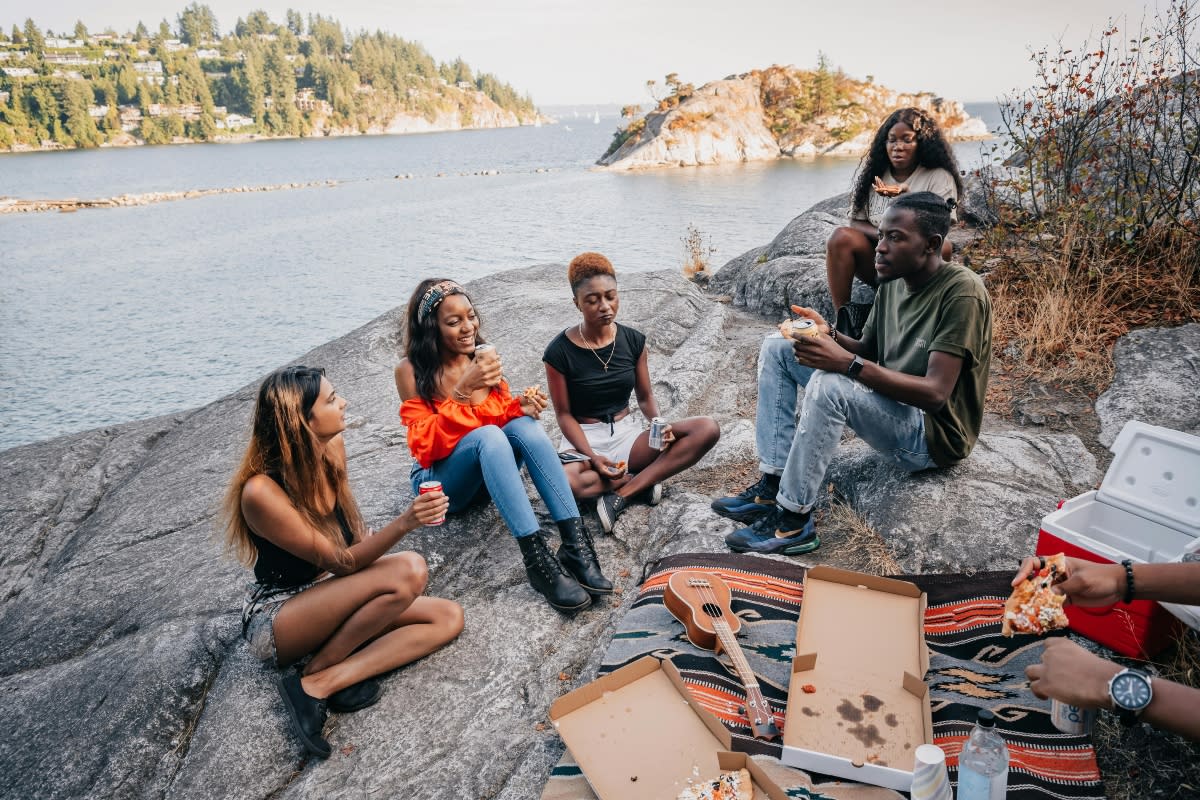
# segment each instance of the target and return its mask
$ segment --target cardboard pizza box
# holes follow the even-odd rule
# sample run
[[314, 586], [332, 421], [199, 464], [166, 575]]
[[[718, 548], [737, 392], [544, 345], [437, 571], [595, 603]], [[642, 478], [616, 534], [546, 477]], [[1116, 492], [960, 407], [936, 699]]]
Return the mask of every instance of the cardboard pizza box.
[[911, 583], [819, 565], [807, 571], [789, 689], [782, 763], [812, 771], [902, 791], [910, 790], [917, 746], [934, 741], [929, 695], [924, 679], [930, 661], [924, 638], [925, 594]]
[[[1059, 504], [1059, 509], [1045, 516], [1041, 522], [1036, 550], [1037, 555], [1052, 555], [1062, 552], [1071, 557], [1111, 564], [1127, 559], [1139, 564], [1193, 559], [1200, 548], [1200, 437], [1134, 420], [1125, 424], [1110, 448], [1115, 456], [1098, 490], [1088, 492]], [[1103, 608], [1065, 606], [1071, 629], [1128, 656], [1146, 658], [1163, 649], [1177, 633], [1179, 623], [1161, 606], [1153, 601], [1138, 600]], [[1168, 606], [1169, 610], [1189, 625], [1200, 628], [1200, 607]]]
[[744, 754], [730, 752], [731, 734], [717, 718], [694, 702], [676, 667], [670, 662], [647, 656], [558, 698], [548, 712], [552, 721], [599, 800], [672, 800], [689, 785], [717, 777], [723, 771], [746, 768], [754, 779], [756, 800], [787, 800], [787, 794]]

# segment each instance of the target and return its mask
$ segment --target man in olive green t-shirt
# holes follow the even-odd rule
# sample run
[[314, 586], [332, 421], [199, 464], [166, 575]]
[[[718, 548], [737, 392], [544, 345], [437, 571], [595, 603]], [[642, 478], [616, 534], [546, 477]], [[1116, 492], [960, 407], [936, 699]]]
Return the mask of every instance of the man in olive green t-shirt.
[[[804, 309], [822, 335], [786, 339], [779, 335], [767, 336], [760, 352], [756, 440], [762, 474], [759, 481], [738, 495], [716, 499], [711, 507], [721, 515], [751, 524], [726, 536], [726, 543], [736, 551], [802, 554], [820, 547], [811, 513], [845, 425], [899, 467], [911, 471], [952, 465], [969, 455], [981, 427], [991, 353], [991, 302], [979, 276], [964, 267], [943, 262], [940, 251], [950, 225], [950, 206], [937, 194], [921, 192], [900, 196], [881, 219], [875, 263], [880, 288], [860, 341], [835, 332], [815, 311]], [[795, 417], [798, 387], [806, 387], [800, 418]]]

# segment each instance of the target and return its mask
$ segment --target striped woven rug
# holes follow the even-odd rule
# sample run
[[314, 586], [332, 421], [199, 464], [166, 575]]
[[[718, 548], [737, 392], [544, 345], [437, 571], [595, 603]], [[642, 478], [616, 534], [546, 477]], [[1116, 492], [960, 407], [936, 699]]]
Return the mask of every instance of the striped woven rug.
[[[928, 594], [925, 634], [931, 653], [931, 667], [926, 679], [930, 687], [935, 742], [946, 751], [951, 780], [956, 780], [958, 755], [980, 707], [993, 710], [1010, 751], [1009, 798], [1103, 800], [1103, 787], [1090, 739], [1061, 733], [1050, 723], [1049, 702], [1034, 698], [1024, 679], [1024, 667], [1039, 660], [1042, 642], [1025, 637], [1003, 638], [1000, 633], [1003, 602], [1009, 591], [1010, 572], [963, 575], [905, 576]], [[746, 698], [735, 673], [710, 652], [693, 647], [662, 602], [663, 590], [675, 569], [702, 569], [717, 573], [732, 587], [732, 608], [743, 620], [740, 644], [783, 728], [796, 622], [802, 598], [803, 567], [750, 555], [720, 554], [685, 554], [665, 558], [649, 568], [637, 600], [621, 624], [602, 662], [601, 673], [611, 672], [648, 654], [673, 659], [696, 699], [732, 730], [735, 750], [778, 757], [780, 746], [753, 739], [740, 709]], [[568, 753], [553, 771], [543, 798], [587, 798], [591, 796]], [[841, 792], [821, 793], [823, 776], [813, 776], [813, 781], [801, 780], [787, 793], [792, 797], [833, 798]]]

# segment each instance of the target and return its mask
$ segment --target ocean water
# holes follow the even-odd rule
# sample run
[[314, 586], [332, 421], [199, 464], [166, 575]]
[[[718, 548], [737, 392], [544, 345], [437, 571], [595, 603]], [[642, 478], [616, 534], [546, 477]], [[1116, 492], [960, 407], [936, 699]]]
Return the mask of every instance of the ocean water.
[[[100, 198], [119, 194], [334, 180], [336, 186], [220, 195], [136, 207], [0, 216], [0, 449], [85, 429], [201, 406], [404, 302], [415, 283], [433, 274], [465, 281], [502, 270], [540, 263], [563, 263], [582, 250], [601, 250], [621, 272], [681, 268], [684, 261], [682, 238], [693, 224], [713, 248], [713, 267], [771, 239], [794, 216], [821, 199], [846, 191], [859, 159], [830, 158], [615, 174], [589, 169], [606, 147], [618, 120], [565, 117], [558, 125], [486, 131], [0, 155], [0, 195], [22, 198]], [[980, 143], [959, 143], [955, 150], [964, 169], [981, 161]], [[994, 126], [999, 120], [994, 104], [970, 108]]]

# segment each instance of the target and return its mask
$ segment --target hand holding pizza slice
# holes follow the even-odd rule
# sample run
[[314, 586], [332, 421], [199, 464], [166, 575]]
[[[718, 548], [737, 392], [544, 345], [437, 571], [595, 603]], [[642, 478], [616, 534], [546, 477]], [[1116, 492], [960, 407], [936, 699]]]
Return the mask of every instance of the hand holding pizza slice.
[[1005, 604], [1002, 628], [1003, 636], [1010, 637], [1015, 633], [1042, 634], [1067, 627], [1068, 620], [1062, 607], [1067, 597], [1053, 587], [1067, 578], [1067, 563], [1065, 554], [1046, 557], [1042, 567], [1017, 585]]

